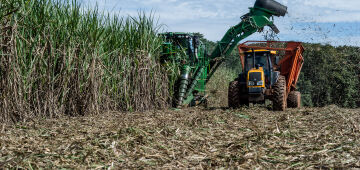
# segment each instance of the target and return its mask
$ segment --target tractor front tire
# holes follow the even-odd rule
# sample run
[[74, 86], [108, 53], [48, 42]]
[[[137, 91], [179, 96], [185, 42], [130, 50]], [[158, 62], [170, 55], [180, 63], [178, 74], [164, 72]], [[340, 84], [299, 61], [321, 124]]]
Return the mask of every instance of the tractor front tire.
[[286, 80], [284, 76], [279, 76], [278, 80], [273, 87], [273, 110], [276, 111], [285, 111], [285, 110], [287, 106], [286, 86]]
[[288, 96], [287, 103], [289, 104], [287, 104], [289, 108], [300, 108], [301, 106], [301, 93], [298, 91], [291, 91]]
[[239, 81], [233, 81], [229, 83], [228, 96], [228, 104], [229, 108], [239, 108], [240, 104], [240, 85]]

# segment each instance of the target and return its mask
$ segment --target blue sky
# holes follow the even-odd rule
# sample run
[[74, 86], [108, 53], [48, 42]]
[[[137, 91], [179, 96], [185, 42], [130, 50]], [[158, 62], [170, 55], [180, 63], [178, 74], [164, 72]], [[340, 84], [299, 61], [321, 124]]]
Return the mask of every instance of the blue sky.
[[[239, 22], [242, 15], [248, 12], [248, 7], [253, 6], [255, 0], [81, 0], [86, 7], [92, 7], [97, 4], [101, 11], [109, 12], [113, 14], [125, 16], [129, 15], [133, 16], [137, 14], [140, 9], [148, 13], [155, 11], [156, 17], [159, 17], [160, 23], [165, 24], [164, 31], [192, 32], [200, 32], [204, 34], [206, 38], [215, 41], [220, 40], [227, 29]], [[281, 40], [286, 41], [290, 40], [297, 41], [324, 43], [335, 45], [349, 45], [360, 46], [360, 0], [277, 0], [288, 7], [288, 15], [284, 17], [275, 18], [275, 23], [281, 31], [278, 37]], [[262, 32], [251, 36], [246, 40], [263, 40]]]

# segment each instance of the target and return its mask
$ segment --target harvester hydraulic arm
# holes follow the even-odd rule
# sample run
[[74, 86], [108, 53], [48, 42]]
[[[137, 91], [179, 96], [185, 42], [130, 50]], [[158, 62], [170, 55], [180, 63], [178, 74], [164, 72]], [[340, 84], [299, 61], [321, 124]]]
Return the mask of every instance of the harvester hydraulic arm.
[[241, 17], [242, 21], [238, 24], [230, 28], [223, 37], [209, 57], [211, 60], [209, 64], [209, 71], [207, 81], [210, 79], [217, 69], [225, 59], [226, 57], [230, 55], [233, 50], [238, 44], [242, 40], [246, 38], [256, 32], [262, 30], [266, 26], [271, 27], [275, 33], [279, 33], [279, 31], [271, 19], [274, 16], [284, 16], [287, 12], [287, 7], [273, 0], [257, 0], [253, 8], [250, 8], [250, 12]]

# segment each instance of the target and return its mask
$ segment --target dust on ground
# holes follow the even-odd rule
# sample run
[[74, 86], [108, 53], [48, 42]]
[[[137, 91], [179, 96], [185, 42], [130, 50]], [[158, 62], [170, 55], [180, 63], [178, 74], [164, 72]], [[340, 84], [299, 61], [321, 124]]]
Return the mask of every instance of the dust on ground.
[[296, 168], [318, 168], [322, 169], [333, 168], [360, 168], [360, 110], [343, 109], [335, 106], [330, 106], [323, 108], [313, 108], [291, 109], [285, 112], [273, 112], [263, 108], [245, 108], [237, 110], [193, 108], [178, 110], [152, 111], [139, 113], [109, 113], [97, 116], [77, 117], [62, 117], [57, 119], [43, 120], [36, 120], [11, 126], [3, 125], [0, 129], [0, 168], [23, 168], [27, 169], [50, 168], [73, 168], [77, 169], [94, 168], [172, 168], [176, 169], [191, 168], [199, 169], [228, 167], [277, 169]]

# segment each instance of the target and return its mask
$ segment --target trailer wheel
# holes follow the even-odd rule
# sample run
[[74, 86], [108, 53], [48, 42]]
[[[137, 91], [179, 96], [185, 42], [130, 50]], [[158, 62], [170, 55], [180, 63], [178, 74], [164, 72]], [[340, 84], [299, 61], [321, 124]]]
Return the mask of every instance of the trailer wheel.
[[229, 108], [239, 108], [240, 104], [240, 83], [237, 81], [233, 81], [229, 83], [228, 96], [228, 104]]
[[287, 105], [286, 87], [286, 80], [284, 76], [279, 76], [278, 80], [273, 87], [274, 92], [273, 95], [273, 110], [278, 111], [283, 111], [286, 109]]
[[291, 91], [288, 96], [287, 103], [289, 104], [287, 104], [289, 108], [300, 108], [301, 106], [301, 93], [298, 91]]

